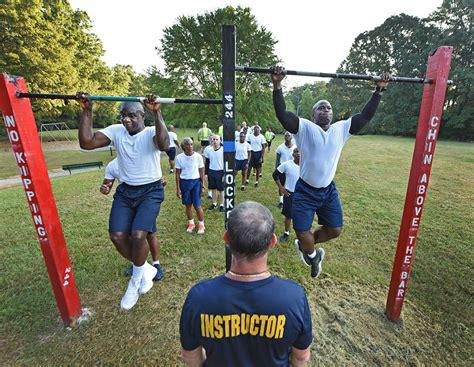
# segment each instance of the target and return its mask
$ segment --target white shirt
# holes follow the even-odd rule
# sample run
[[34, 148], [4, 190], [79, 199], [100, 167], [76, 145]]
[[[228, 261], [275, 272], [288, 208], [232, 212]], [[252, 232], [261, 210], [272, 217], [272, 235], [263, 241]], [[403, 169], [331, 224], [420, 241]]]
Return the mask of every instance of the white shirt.
[[251, 146], [251, 150], [255, 152], [262, 151], [262, 144], [266, 144], [266, 141], [263, 135], [261, 134], [260, 134], [257, 136], [256, 136], [252, 134], [248, 136], [248, 139], [247, 139]]
[[99, 131], [107, 136], [114, 144], [117, 153], [118, 171], [118, 176], [122, 182], [134, 186], [142, 185], [158, 181], [162, 176], [162, 172], [160, 164], [160, 151], [155, 145], [153, 141], [155, 134], [155, 127], [145, 127], [145, 129], [134, 135], [130, 135], [126, 129], [122, 124], [113, 124]]
[[175, 140], [177, 141], [178, 140], [177, 135], [176, 133], [172, 132], [168, 132], [170, 143], [169, 147], [172, 148], [172, 147], [176, 147]]
[[180, 176], [181, 179], [196, 179], [200, 178], [199, 169], [204, 167], [203, 157], [198, 153], [194, 152], [190, 157], [184, 153], [178, 154], [175, 160], [175, 165], [176, 169], [181, 169]]
[[289, 149], [284, 143], [280, 145], [279, 145], [276, 150], [276, 154], [280, 154], [280, 164], [294, 159], [293, 155], [293, 151], [297, 148], [296, 144], [293, 144]]
[[249, 143], [248, 142], [240, 143], [240, 141], [239, 141], [235, 143], [235, 159], [238, 160], [247, 160], [249, 151], [251, 151], [251, 147]]
[[209, 160], [209, 169], [213, 170], [218, 171], [224, 170], [224, 150], [222, 146], [217, 150], [214, 150], [214, 148], [211, 144], [204, 149], [203, 155]]
[[115, 158], [106, 165], [105, 171], [104, 178], [110, 180], [118, 179], [119, 175], [118, 170], [118, 163], [117, 158]]
[[296, 191], [295, 190], [295, 186], [300, 176], [300, 166], [295, 163], [294, 160], [290, 160], [292, 161], [287, 161], [281, 164], [277, 167], [277, 170], [281, 173], [287, 174], [286, 175], [286, 179], [284, 187], [289, 191], [292, 192]]
[[300, 160], [300, 177], [308, 184], [316, 188], [323, 188], [328, 186], [334, 178], [336, 171], [338, 162], [344, 145], [351, 135], [349, 132], [351, 125], [351, 118], [339, 121], [331, 125], [326, 132], [318, 125], [306, 119], [300, 118], [299, 123], [299, 129], [295, 137], [301, 155]]

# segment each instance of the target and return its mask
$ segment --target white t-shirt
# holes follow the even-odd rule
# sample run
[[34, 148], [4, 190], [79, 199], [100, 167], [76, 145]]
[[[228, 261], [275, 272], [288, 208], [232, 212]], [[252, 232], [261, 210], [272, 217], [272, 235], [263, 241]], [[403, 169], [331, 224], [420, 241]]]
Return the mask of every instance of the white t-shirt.
[[204, 149], [203, 154], [209, 161], [209, 169], [219, 171], [224, 170], [224, 150], [222, 146], [217, 150], [214, 150], [214, 148], [211, 144]]
[[297, 148], [296, 144], [294, 144], [289, 148], [284, 144], [286, 143], [282, 143], [282, 144], [278, 146], [275, 153], [280, 155], [280, 164], [294, 159], [293, 155], [293, 151]]
[[299, 129], [295, 137], [301, 155], [300, 160], [300, 176], [305, 182], [314, 187], [319, 188], [323, 188], [328, 186], [334, 178], [336, 171], [338, 162], [344, 145], [351, 136], [349, 132], [351, 125], [351, 118], [339, 121], [331, 125], [326, 132], [318, 125], [306, 119], [300, 118], [299, 123]]
[[289, 191], [294, 192], [295, 190], [295, 186], [300, 176], [300, 166], [295, 163], [294, 160], [290, 160], [292, 161], [287, 161], [281, 164], [277, 167], [277, 170], [281, 173], [287, 174], [286, 175], [286, 179], [284, 187]]
[[249, 143], [248, 142], [240, 143], [240, 141], [239, 141], [235, 143], [235, 159], [238, 160], [247, 160], [248, 158], [248, 152], [251, 151], [251, 147]]
[[266, 141], [263, 135], [261, 134], [260, 134], [257, 136], [256, 136], [252, 134], [248, 136], [248, 139], [247, 139], [251, 146], [251, 150], [255, 152], [262, 151], [262, 144], [266, 144]]
[[155, 127], [145, 127], [145, 129], [135, 135], [131, 136], [122, 124], [114, 124], [99, 131], [107, 136], [113, 143], [117, 152], [118, 172], [119, 180], [129, 185], [136, 186], [155, 182], [160, 180], [162, 176], [162, 172], [160, 164], [160, 151], [155, 145], [153, 141], [155, 134]]
[[115, 158], [106, 165], [105, 171], [104, 178], [110, 180], [118, 179], [119, 178], [118, 167], [118, 163], [117, 158]]
[[178, 140], [177, 135], [176, 133], [172, 132], [168, 132], [170, 143], [169, 147], [172, 148], [172, 147], [176, 147], [175, 140]]
[[199, 169], [204, 167], [203, 157], [198, 153], [194, 152], [190, 157], [184, 153], [177, 155], [175, 161], [175, 167], [181, 170], [180, 175], [180, 179], [196, 179], [200, 178]]

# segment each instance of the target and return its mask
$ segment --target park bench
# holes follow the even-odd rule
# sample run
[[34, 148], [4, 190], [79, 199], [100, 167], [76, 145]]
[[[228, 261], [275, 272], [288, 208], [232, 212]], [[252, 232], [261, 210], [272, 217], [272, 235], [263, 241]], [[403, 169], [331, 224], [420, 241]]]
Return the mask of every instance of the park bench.
[[101, 168], [103, 166], [103, 162], [101, 161], [96, 161], [94, 162], [83, 162], [85, 163], [72, 164], [62, 165], [62, 169], [64, 170], [68, 170], [71, 175], [71, 171], [75, 169], [81, 169], [91, 167], [97, 167]]

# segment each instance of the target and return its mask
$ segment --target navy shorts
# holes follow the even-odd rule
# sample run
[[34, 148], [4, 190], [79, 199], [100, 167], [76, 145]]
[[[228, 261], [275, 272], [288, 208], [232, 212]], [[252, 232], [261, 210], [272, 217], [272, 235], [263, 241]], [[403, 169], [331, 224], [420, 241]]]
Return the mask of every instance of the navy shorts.
[[293, 217], [292, 215], [294, 231], [303, 232], [308, 231], [311, 229], [315, 213], [318, 215], [318, 224], [329, 227], [343, 227], [343, 215], [342, 208], [335, 183], [332, 180], [331, 184], [324, 188], [315, 188], [306, 183], [300, 178], [297, 182], [293, 199]]
[[209, 146], [210, 144], [209, 140], [201, 140], [201, 146], [204, 147]]
[[283, 199], [283, 204], [282, 213], [286, 218], [290, 218], [290, 220], [293, 216], [293, 212], [292, 208], [293, 198], [294, 194], [288, 191], [290, 195], [291, 196], [284, 196]]
[[166, 151], [167, 156], [168, 154], [169, 159], [173, 161], [174, 159], [175, 161], [176, 151], [176, 147], [170, 147], [172, 148], [168, 148], [170, 149]]
[[222, 170], [218, 170], [220, 171], [209, 169], [208, 176], [208, 189], [211, 190], [216, 189], [219, 191], [224, 191], [224, 171]]
[[187, 205], [192, 205], [196, 208], [201, 207], [201, 193], [202, 185], [200, 179], [180, 179], [179, 185], [180, 187], [182, 198], [182, 204]]
[[261, 168], [262, 166], [262, 161], [261, 163], [262, 155], [262, 151], [258, 151], [256, 152], [252, 151], [251, 154], [250, 167], [253, 168]]
[[235, 160], [235, 166], [234, 168], [235, 172], [242, 171], [244, 171], [248, 169], [248, 159], [243, 159], [245, 160]]
[[272, 142], [273, 141], [266, 141], [268, 149], [270, 146], [271, 148]]
[[156, 232], [156, 220], [159, 213], [161, 204], [164, 199], [164, 192], [163, 187], [160, 181], [156, 181], [145, 185], [133, 186], [122, 183], [118, 186], [114, 195], [114, 199], [111, 210], [109, 220], [109, 232], [123, 232], [130, 233], [135, 230], [139, 230], [149, 232]]

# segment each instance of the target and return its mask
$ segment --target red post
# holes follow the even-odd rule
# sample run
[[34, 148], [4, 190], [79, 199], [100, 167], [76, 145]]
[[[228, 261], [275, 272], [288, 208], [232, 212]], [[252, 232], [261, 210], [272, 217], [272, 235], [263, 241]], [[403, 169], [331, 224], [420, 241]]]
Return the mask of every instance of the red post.
[[74, 326], [78, 318], [82, 313], [80, 300], [56, 206], [53, 195], [46, 165], [29, 99], [16, 97], [16, 91], [26, 92], [26, 85], [24, 79], [19, 77], [11, 77], [3, 73], [0, 79], [0, 107], [16, 161], [18, 165], [29, 208], [31, 212], [36, 233], [38, 237], [59, 310], [64, 324], [68, 326]]
[[428, 59], [426, 78], [433, 80], [432, 84], [425, 84], [422, 99], [415, 145], [402, 220], [401, 224], [386, 308], [386, 314], [393, 321], [398, 321], [406, 294], [417, 236], [420, 226], [422, 211], [425, 201], [433, 158], [441, 120], [451, 62], [452, 48], [443, 46], [433, 52]]

